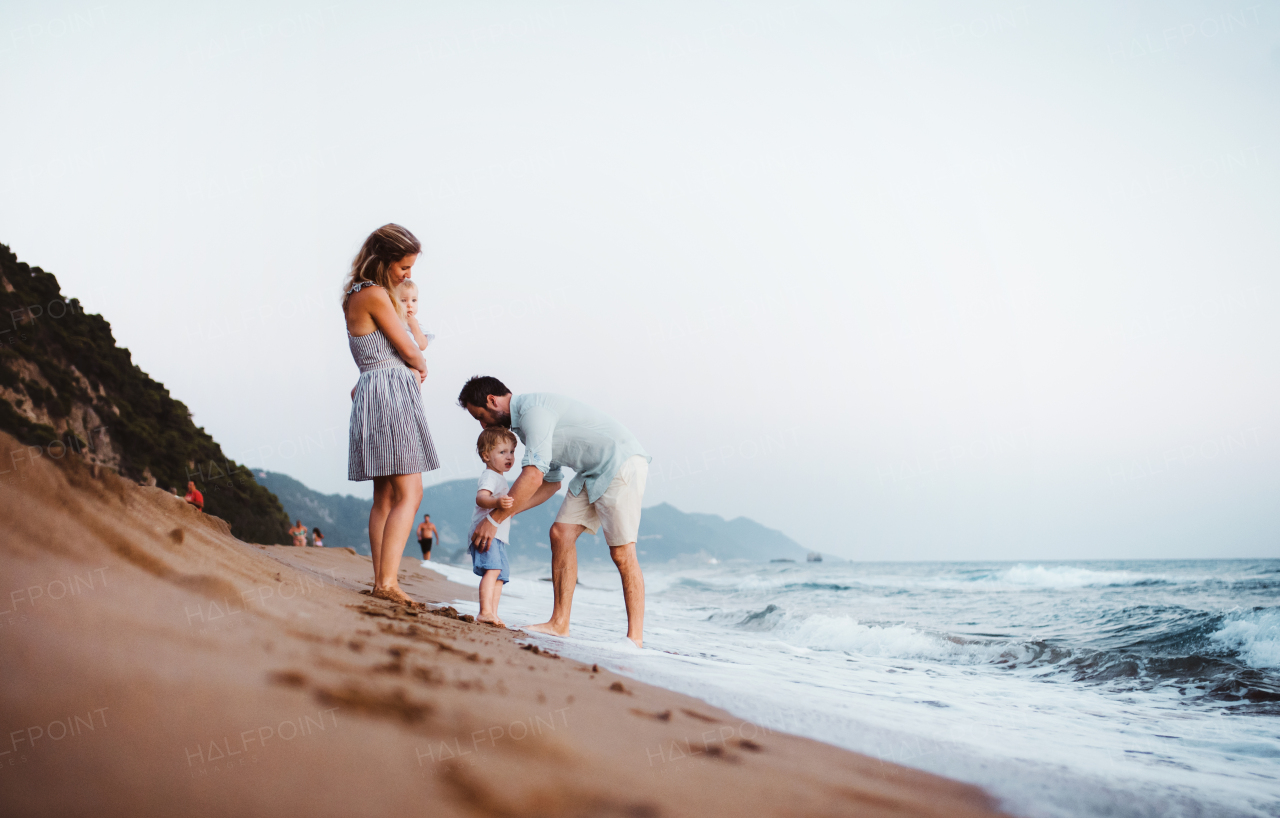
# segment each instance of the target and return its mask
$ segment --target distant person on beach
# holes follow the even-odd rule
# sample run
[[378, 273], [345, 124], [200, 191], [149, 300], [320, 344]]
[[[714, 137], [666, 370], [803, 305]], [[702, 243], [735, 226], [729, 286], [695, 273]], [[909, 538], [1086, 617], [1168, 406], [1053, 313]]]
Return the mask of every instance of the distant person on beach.
[[422, 496], [422, 473], [440, 468], [423, 408], [420, 388], [428, 374], [421, 350], [406, 328], [404, 305], [394, 295], [399, 285], [409, 278], [422, 246], [406, 228], [389, 223], [369, 235], [353, 262], [343, 289], [343, 310], [351, 353], [362, 374], [352, 394], [349, 440], [349, 480], [374, 482], [374, 499], [369, 518], [369, 539], [374, 570], [374, 597], [417, 606], [398, 586], [398, 567]]
[[[513, 466], [517, 442], [514, 434], [508, 429], [500, 427], [486, 427], [477, 440], [477, 452], [486, 466], [479, 480], [469, 539], [481, 522], [493, 519], [491, 513], [495, 510], [512, 508], [514, 501], [508, 494], [508, 485], [504, 476]], [[509, 540], [510, 518], [496, 524], [495, 534], [482, 546], [473, 543], [467, 548], [473, 562], [473, 572], [481, 577], [479, 588], [480, 611], [476, 620], [504, 627], [505, 623], [496, 615], [503, 585], [509, 581], [509, 563], [506, 547]]]
[[497, 535], [499, 526], [518, 513], [541, 504], [555, 494], [562, 480], [562, 465], [576, 472], [550, 533], [554, 603], [550, 621], [529, 627], [525, 630], [562, 636], [569, 635], [571, 605], [577, 578], [576, 541], [583, 531], [597, 532], [602, 527], [611, 556], [621, 576], [628, 621], [628, 637], [638, 648], [643, 645], [644, 582], [635, 549], [650, 458], [627, 428], [601, 412], [572, 399], [549, 393], [532, 393], [514, 396], [496, 377], [470, 378], [459, 394], [458, 403], [485, 427], [510, 428], [526, 446], [521, 472], [508, 493], [513, 502], [510, 508], [497, 508], [478, 522], [470, 538], [473, 547], [483, 552]]
[[318, 527], [313, 530], [313, 543], [314, 547], [323, 547], [323, 536], [322, 532]]
[[300, 520], [297, 520], [292, 528], [288, 530], [293, 540], [293, 546], [298, 547], [305, 547], [308, 530], [307, 527], [302, 524]]
[[426, 562], [430, 560], [434, 540], [437, 536], [437, 532], [436, 528], [430, 519], [430, 515], [426, 514], [422, 523], [418, 524], [417, 535], [418, 541], [422, 550], [423, 558]]
[[203, 511], [204, 502], [202, 493], [196, 487], [194, 481], [188, 481], [187, 494], [183, 497], [188, 503], [196, 507], [198, 510]]

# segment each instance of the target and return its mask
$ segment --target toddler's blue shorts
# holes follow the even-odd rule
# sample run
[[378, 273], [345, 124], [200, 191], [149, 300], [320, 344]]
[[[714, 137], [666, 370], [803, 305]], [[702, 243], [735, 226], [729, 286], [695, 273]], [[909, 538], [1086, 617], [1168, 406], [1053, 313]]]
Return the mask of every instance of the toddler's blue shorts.
[[473, 573], [482, 577], [486, 571], [496, 569], [501, 571], [498, 579], [505, 584], [509, 581], [509, 563], [505, 543], [497, 539], [492, 539], [488, 551], [483, 552], [477, 551], [474, 545], [468, 547], [473, 563]]

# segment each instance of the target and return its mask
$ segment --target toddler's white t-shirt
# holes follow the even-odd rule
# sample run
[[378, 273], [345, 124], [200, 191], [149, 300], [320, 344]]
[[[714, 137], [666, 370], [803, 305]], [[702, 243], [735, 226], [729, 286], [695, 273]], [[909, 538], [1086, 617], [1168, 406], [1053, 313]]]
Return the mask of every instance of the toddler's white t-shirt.
[[[495, 497], [505, 496], [508, 492], [508, 484], [504, 476], [493, 470], [486, 467], [478, 480], [477, 491], [488, 490]], [[479, 524], [490, 511], [477, 505], [473, 512], [473, 517], [467, 539], [469, 545], [471, 536]], [[512, 520], [508, 518], [499, 525], [495, 538], [509, 544], [509, 534]]]

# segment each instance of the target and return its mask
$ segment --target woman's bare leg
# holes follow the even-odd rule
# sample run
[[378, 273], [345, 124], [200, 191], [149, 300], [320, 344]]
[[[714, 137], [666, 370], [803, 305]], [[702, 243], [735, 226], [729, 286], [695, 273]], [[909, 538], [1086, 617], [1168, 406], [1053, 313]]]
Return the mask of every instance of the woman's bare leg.
[[382, 587], [381, 563], [380, 559], [384, 532], [388, 516], [392, 507], [394, 495], [393, 477], [374, 477], [374, 498], [370, 514], [368, 533], [374, 572], [374, 588]]
[[403, 551], [412, 527], [422, 496], [422, 483], [420, 474], [390, 476], [384, 479], [388, 481], [391, 490], [390, 505], [380, 539], [379, 551], [375, 558], [375, 596], [403, 602], [412, 602], [398, 586], [398, 572]]

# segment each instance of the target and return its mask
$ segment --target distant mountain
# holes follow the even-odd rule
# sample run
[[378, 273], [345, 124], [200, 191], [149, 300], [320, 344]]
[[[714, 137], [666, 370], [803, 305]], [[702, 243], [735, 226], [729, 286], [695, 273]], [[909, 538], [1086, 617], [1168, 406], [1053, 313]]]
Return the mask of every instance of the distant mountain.
[[[728, 522], [717, 515], [683, 512], [665, 503], [644, 509], [637, 548], [646, 562], [729, 560], [767, 561], [773, 559], [805, 560], [808, 551], [783, 534], [742, 516]], [[361, 553], [369, 553], [367, 526], [372, 501], [345, 495], [326, 495], [314, 491], [288, 475], [255, 469], [255, 479], [280, 499], [291, 521], [299, 518], [307, 527], [322, 527], [326, 546], [352, 547]], [[469, 529], [476, 488], [475, 480], [463, 479], [426, 487], [418, 518], [429, 512], [440, 533], [432, 558], [461, 564], [466, 561], [465, 537]], [[542, 505], [519, 515], [513, 520], [509, 554], [513, 563], [550, 565], [549, 531], [563, 498], [559, 494]], [[578, 542], [579, 562], [608, 561], [608, 552], [602, 536], [584, 535]], [[406, 555], [419, 556], [416, 538], [411, 536]]]
[[777, 559], [792, 559], [803, 562], [809, 552], [784, 534], [744, 517], [727, 521], [719, 515], [683, 512], [668, 503], [643, 509], [638, 549], [651, 560], [667, 561], [688, 556], [713, 557], [720, 561], [739, 559], [758, 561]]

